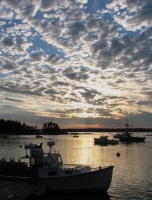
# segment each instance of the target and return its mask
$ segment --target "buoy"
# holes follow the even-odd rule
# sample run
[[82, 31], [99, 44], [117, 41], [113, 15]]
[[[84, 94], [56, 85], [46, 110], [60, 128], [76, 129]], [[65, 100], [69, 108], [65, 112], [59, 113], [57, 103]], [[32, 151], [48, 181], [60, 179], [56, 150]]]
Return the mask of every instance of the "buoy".
[[120, 156], [120, 153], [118, 151], [117, 156]]
[[20, 148], [22, 148], [22, 145], [20, 145]]

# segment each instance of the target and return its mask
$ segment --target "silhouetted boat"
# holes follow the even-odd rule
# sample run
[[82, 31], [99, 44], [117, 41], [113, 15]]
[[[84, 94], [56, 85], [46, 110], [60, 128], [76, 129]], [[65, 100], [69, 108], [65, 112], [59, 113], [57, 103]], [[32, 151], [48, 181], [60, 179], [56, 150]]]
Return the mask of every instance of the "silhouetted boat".
[[73, 137], [79, 137], [79, 135], [73, 135]]
[[43, 136], [42, 136], [38, 134], [37, 136], [36, 134], [36, 138], [43, 138]]
[[143, 137], [133, 136], [133, 132], [132, 134], [129, 130], [129, 124], [124, 125], [126, 126], [126, 129], [124, 133], [123, 131], [120, 135], [120, 141], [123, 142], [142, 142], [147, 138]]
[[122, 134], [118, 133], [114, 135], [113, 134], [113, 138], [119, 139], [121, 135]]
[[[66, 191], [64, 192], [71, 191], [103, 191], [103, 192], [107, 191], [110, 186], [112, 178], [113, 170], [113, 166], [102, 167], [92, 168], [88, 165], [76, 164], [63, 164], [62, 158], [60, 152], [51, 153], [51, 147], [56, 143], [54, 141], [48, 142], [46, 144], [50, 147], [50, 151], [48, 153], [44, 153], [42, 147], [42, 143], [39, 145], [33, 144], [25, 145], [26, 155], [25, 157], [22, 157], [22, 159], [29, 159], [29, 167], [26, 162], [21, 162], [19, 159], [16, 163], [14, 159], [7, 162], [4, 158], [0, 161], [0, 177], [4, 179], [7, 178], [15, 180], [30, 181], [37, 181], [41, 183], [46, 183], [46, 191]], [[27, 150], [30, 150], [30, 155], [27, 154]]]
[[152, 136], [152, 134], [146, 134], [148, 135], [144, 135], [147, 136]]
[[100, 138], [94, 138], [94, 142], [97, 144], [118, 144], [118, 141], [112, 139], [108, 139], [108, 136], [100, 136]]

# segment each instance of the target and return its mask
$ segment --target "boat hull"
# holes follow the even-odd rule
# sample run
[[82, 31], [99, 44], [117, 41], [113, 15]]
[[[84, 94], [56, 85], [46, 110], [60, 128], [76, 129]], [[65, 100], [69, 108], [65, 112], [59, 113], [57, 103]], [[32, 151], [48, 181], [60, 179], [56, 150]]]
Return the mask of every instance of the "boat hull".
[[112, 178], [113, 170], [113, 166], [112, 166], [105, 168], [90, 172], [76, 175], [63, 177], [49, 178], [42, 179], [40, 180], [44, 183], [46, 183], [47, 190], [74, 190], [98, 190], [107, 191], [110, 186]]
[[95, 139], [94, 142], [96, 144], [104, 144], [102, 145], [112, 144], [110, 145], [118, 144], [118, 141], [113, 140], [109, 141], [111, 140], [106, 141], [102, 141], [102, 140]]
[[77, 191], [86, 191], [90, 190], [91, 191], [98, 190], [105, 192], [109, 189], [112, 179], [113, 170], [113, 166], [108, 166], [110, 167], [103, 168], [93, 171], [86, 173], [79, 174], [75, 175], [66, 176], [58, 177], [38, 178], [34, 178], [16, 177], [11, 177], [0, 175], [0, 178], [4, 178], [16, 180], [31, 181], [38, 181], [38, 182], [46, 184], [46, 190], [49, 191], [72, 191], [70, 192]]
[[125, 137], [120, 137], [120, 141], [123, 142], [144, 142], [145, 141], [145, 137], [139, 137], [141, 138], [137, 137], [127, 137], [129, 138]]

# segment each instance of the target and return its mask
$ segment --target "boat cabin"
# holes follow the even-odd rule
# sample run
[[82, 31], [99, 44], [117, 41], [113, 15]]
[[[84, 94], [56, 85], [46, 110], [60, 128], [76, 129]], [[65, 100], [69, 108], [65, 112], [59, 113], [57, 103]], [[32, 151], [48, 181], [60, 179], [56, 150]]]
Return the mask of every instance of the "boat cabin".
[[[90, 171], [90, 166], [81, 165], [73, 164], [63, 164], [62, 158], [60, 154], [61, 153], [55, 152], [56, 153], [51, 153], [51, 148], [55, 143], [56, 142], [52, 141], [46, 144], [50, 147], [50, 151], [48, 153], [44, 153], [42, 147], [42, 143], [39, 145], [33, 144], [25, 145], [26, 155], [23, 157], [21, 157], [22, 161], [21, 163], [20, 159], [18, 162], [14, 161], [4, 161], [0, 162], [0, 175], [11, 176], [27, 177], [40, 178], [58, 177], [65, 176], [69, 176], [84, 173], [86, 173]], [[30, 155], [27, 154], [27, 150], [30, 150]], [[27, 161], [28, 158], [28, 162], [24, 162]]]

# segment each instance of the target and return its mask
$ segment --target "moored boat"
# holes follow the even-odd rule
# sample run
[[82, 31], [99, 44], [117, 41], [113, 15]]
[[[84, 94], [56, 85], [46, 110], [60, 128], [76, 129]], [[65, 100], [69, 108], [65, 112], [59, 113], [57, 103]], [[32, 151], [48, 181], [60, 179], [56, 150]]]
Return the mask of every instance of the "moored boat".
[[146, 134], [148, 135], [144, 135], [147, 136], [152, 136], [152, 134]]
[[79, 137], [79, 135], [73, 135], [73, 137]]
[[37, 136], [36, 134], [36, 138], [43, 138], [43, 136], [42, 136], [38, 134]]
[[94, 138], [94, 142], [97, 144], [118, 144], [118, 141], [112, 139], [108, 139], [108, 136], [100, 136], [100, 138]]
[[134, 133], [130, 132], [129, 128], [129, 124], [124, 125], [126, 126], [126, 129], [124, 133], [123, 131], [120, 135], [120, 141], [123, 142], [144, 142], [146, 138], [147, 137], [143, 137], [133, 136], [133, 134]]
[[114, 135], [113, 134], [113, 138], [119, 139], [121, 135], [122, 134], [118, 133]]
[[[113, 170], [113, 166], [102, 167], [92, 168], [88, 165], [76, 164], [64, 164], [62, 160], [61, 154], [58, 152], [51, 153], [51, 147], [56, 143], [53, 141], [51, 141], [46, 144], [50, 147], [50, 151], [48, 153], [44, 153], [42, 146], [42, 142], [40, 145], [33, 144], [25, 145], [26, 155], [21, 159], [28, 159], [29, 165], [23, 160], [22, 163], [19, 159], [17, 163], [15, 160], [6, 161], [6, 159], [2, 159], [0, 162], [0, 177], [6, 178], [15, 179], [26, 181], [38, 181], [46, 184], [46, 190], [75, 191], [83, 191], [90, 190], [107, 191], [110, 186], [112, 179]], [[30, 155], [27, 154], [27, 150], [30, 150]]]

